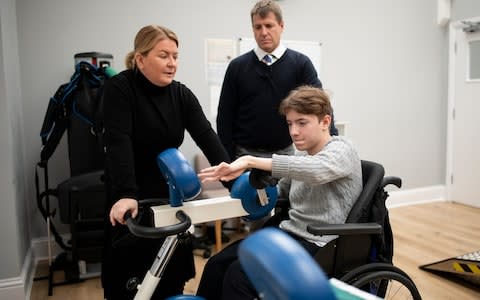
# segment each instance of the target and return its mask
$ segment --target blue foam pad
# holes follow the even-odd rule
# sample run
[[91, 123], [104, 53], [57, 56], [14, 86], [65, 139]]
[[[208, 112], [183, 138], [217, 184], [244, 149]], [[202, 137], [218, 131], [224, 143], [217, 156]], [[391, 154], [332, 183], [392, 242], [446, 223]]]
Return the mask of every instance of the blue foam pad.
[[174, 148], [170, 148], [160, 153], [157, 157], [157, 164], [159, 167], [169, 186], [170, 194], [170, 206], [181, 206], [183, 201], [192, 200], [200, 194], [201, 190], [201, 185], [197, 175], [189, 163], [178, 149]]
[[189, 295], [177, 295], [179, 296], [174, 296], [166, 298], [165, 300], [205, 300], [205, 298], [199, 296]]
[[292, 300], [296, 299], [300, 300], [316, 299], [335, 300], [335, 296], [328, 279], [323, 272], [320, 267], [303, 247], [296, 241], [286, 233], [276, 228], [270, 227], [255, 232], [239, 244], [238, 254], [240, 262], [244, 270], [257, 291], [259, 295], [263, 295], [263, 300]]
[[241, 199], [242, 204], [243, 208], [250, 214], [247, 217], [248, 219], [253, 220], [259, 219], [267, 215], [275, 206], [277, 199], [278, 194], [276, 186], [269, 186], [265, 189], [268, 197], [270, 201], [263, 207], [259, 202], [257, 198], [257, 191], [250, 183], [249, 178], [250, 172], [245, 172], [240, 176], [236, 179], [231, 189], [230, 194], [232, 198], [237, 198]]

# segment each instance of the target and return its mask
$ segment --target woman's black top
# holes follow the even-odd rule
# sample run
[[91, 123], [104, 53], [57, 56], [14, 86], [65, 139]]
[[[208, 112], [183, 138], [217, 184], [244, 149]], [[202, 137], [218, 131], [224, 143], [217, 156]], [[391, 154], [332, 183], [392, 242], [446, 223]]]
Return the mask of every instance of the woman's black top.
[[211, 164], [215, 165], [223, 161], [229, 161], [229, 157], [204, 114], [196, 97], [185, 85], [176, 81], [165, 87], [159, 87], [152, 84], [138, 71], [128, 70], [120, 73], [105, 84], [104, 97], [105, 133], [107, 166], [110, 182], [111, 194], [113, 203], [121, 198], [128, 197], [138, 199], [154, 197], [168, 197], [168, 191], [165, 181], [156, 163], [156, 158], [159, 153], [168, 148], [178, 148], [184, 140], [185, 129], [189, 133], [195, 142], [206, 156]]

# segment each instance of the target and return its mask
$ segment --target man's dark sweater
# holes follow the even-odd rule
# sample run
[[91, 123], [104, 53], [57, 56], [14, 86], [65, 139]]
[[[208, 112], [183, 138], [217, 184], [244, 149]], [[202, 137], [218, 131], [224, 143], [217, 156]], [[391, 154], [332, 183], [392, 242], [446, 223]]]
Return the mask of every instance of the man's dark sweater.
[[235, 158], [235, 146], [239, 145], [243, 147], [268, 151], [283, 149], [292, 143], [285, 118], [278, 111], [279, 104], [288, 94], [292, 90], [301, 85], [307, 84], [318, 87], [322, 86], [312, 63], [308, 57], [294, 50], [287, 49], [283, 55], [273, 64], [269, 66], [258, 60], [253, 50], [246, 53], [232, 60], [227, 69], [219, 102], [217, 118], [217, 129], [219, 137], [232, 158]]

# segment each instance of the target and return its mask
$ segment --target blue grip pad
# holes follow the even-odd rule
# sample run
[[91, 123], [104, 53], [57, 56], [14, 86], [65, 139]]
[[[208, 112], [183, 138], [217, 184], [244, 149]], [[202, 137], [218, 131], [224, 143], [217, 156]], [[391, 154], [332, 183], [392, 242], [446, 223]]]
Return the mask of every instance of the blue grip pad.
[[157, 164], [166, 180], [169, 186], [170, 196], [170, 206], [181, 206], [183, 201], [188, 201], [193, 199], [199, 195], [201, 191], [201, 185], [197, 175], [189, 163], [178, 149], [174, 148], [170, 148], [160, 153], [157, 157]]
[[166, 300], [205, 300], [205, 298], [199, 296], [191, 295], [180, 295], [176, 296], [172, 296], [165, 299]]
[[242, 266], [248, 277], [258, 293], [263, 295], [263, 300], [307, 300], [312, 299], [335, 300], [334, 292], [327, 278], [319, 266], [304, 248], [290, 236], [277, 228], [270, 227], [255, 232], [241, 242], [238, 252], [239, 259]]
[[269, 200], [265, 206], [262, 206], [258, 200], [257, 190], [250, 184], [249, 180], [249, 176], [250, 172], [246, 172], [239, 176], [236, 180], [233, 185], [231, 189], [230, 194], [232, 198], [237, 198], [241, 199], [242, 204], [243, 208], [250, 214], [245, 217], [251, 220], [256, 220], [261, 218], [267, 215], [275, 206], [277, 199], [278, 194], [276, 186], [269, 186], [265, 189]]

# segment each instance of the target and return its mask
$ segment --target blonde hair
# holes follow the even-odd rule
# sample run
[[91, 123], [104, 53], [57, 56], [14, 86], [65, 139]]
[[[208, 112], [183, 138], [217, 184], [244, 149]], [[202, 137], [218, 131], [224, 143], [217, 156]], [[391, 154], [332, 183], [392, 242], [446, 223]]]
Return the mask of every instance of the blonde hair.
[[134, 50], [127, 54], [125, 60], [125, 64], [127, 69], [134, 69], [136, 66], [135, 58], [135, 54], [138, 53], [144, 56], [148, 54], [155, 46], [158, 42], [165, 39], [169, 39], [175, 42], [178, 48], [178, 39], [175, 33], [171, 30], [165, 27], [157, 25], [147, 25], [139, 30], [135, 37], [134, 44]]

